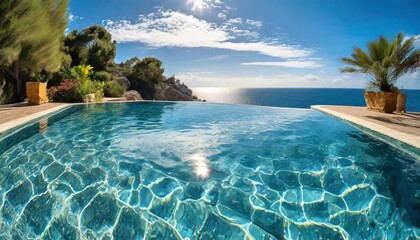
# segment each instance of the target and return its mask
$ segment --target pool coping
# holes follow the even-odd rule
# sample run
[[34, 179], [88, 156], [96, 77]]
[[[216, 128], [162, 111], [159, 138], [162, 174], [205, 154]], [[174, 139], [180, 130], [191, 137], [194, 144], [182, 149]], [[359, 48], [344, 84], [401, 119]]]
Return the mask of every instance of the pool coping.
[[314, 105], [310, 108], [321, 112], [337, 118], [351, 123], [357, 126], [367, 129], [403, 143], [418, 149], [420, 151], [420, 136], [412, 135], [395, 130], [379, 124], [362, 119], [351, 115], [333, 110], [327, 108], [327, 106], [321, 105]]
[[63, 104], [54, 107], [38, 112], [28, 115], [24, 117], [18, 118], [14, 120], [1, 124], [0, 125], [0, 134], [4, 133], [10, 130], [11, 129], [16, 128], [27, 123], [36, 119], [41, 118], [47, 115], [52, 114], [70, 106], [74, 104], [63, 103]]

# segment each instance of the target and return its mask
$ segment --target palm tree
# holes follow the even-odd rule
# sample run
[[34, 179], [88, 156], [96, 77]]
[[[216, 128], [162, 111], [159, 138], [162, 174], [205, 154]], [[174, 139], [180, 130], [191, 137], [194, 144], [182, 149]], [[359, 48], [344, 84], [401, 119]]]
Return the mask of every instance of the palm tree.
[[420, 68], [420, 49], [416, 49], [414, 44], [416, 39], [414, 37], [406, 38], [403, 33], [399, 33], [394, 40], [390, 41], [385, 36], [380, 36], [378, 40], [373, 41], [367, 44], [367, 52], [363, 51], [361, 48], [355, 47], [351, 58], [341, 58], [341, 61], [352, 66], [340, 69], [341, 72], [346, 73], [363, 73], [371, 76], [371, 79], [368, 84], [373, 87], [377, 87], [384, 92], [391, 92], [397, 89], [395, 85], [399, 77], [409, 72], [413, 72]]

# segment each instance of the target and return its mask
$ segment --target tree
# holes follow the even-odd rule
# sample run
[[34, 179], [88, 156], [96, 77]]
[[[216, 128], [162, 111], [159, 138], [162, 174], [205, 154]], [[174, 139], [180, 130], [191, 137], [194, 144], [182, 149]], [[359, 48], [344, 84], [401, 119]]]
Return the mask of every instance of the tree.
[[2, 0], [0, 3], [0, 67], [14, 79], [16, 88], [15, 91], [18, 100], [22, 100], [24, 95], [22, 91], [24, 81], [24, 77], [33, 74], [38, 71], [43, 70], [54, 72], [60, 68], [64, 56], [61, 50], [61, 39], [64, 35], [64, 31], [67, 25], [67, 18], [68, 0], [21, 0], [17, 1], [11, 0]]
[[134, 57], [129, 59], [125, 62], [120, 64], [121, 65], [124, 67], [131, 68], [138, 62], [141, 60], [137, 57]]
[[135, 90], [140, 92], [144, 99], [153, 99], [155, 94], [161, 83], [165, 78], [163, 75], [164, 69], [161, 61], [155, 58], [146, 57], [145, 59], [139, 60], [135, 58], [131, 59], [126, 62], [125, 67], [128, 67], [133, 65], [131, 73], [128, 77], [131, 85], [131, 89]]
[[72, 59], [71, 66], [86, 65], [90, 65], [97, 71], [105, 71], [110, 64], [111, 66], [114, 62], [114, 59], [116, 55], [116, 42], [112, 41], [112, 37], [110, 33], [104, 28], [98, 25], [94, 25], [79, 32], [76, 29], [67, 35], [64, 41], [64, 44], [66, 48], [66, 52], [70, 55], [71, 59]]
[[351, 58], [341, 58], [341, 61], [352, 66], [340, 69], [341, 72], [352, 73], [362, 73], [373, 76], [368, 85], [379, 88], [382, 92], [390, 92], [395, 88], [395, 84], [401, 76], [411, 71], [412, 72], [416, 71], [420, 66], [420, 49], [415, 49], [414, 43], [416, 39], [413, 37], [406, 39], [403, 33], [399, 33], [394, 40], [390, 41], [386, 37], [382, 36], [378, 39], [367, 44], [367, 52], [357, 47], [355, 47]]
[[135, 74], [141, 79], [154, 85], [160, 83], [164, 78], [163, 76], [164, 68], [162, 68], [162, 63], [159, 59], [148, 57], [145, 58], [137, 62], [134, 66], [134, 74]]

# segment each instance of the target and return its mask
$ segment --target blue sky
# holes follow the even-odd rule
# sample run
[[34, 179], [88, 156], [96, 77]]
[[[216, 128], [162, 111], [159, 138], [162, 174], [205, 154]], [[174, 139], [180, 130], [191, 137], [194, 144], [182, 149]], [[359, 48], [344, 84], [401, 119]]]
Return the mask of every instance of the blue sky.
[[[401, 31], [410, 36], [418, 36], [417, 46], [420, 47], [420, 21], [418, 15], [420, 11], [420, 1], [416, 0], [371, 1], [365, 0], [338, 0], [332, 1], [296, 0], [285, 1], [279, 0], [116, 0], [71, 0], [69, 14], [69, 30], [82, 29], [94, 24], [102, 25], [108, 29], [118, 43], [116, 61], [120, 62], [135, 56], [140, 58], [152, 56], [163, 60], [166, 76], [174, 75], [191, 87], [320, 87], [343, 88], [364, 88], [367, 76], [342, 74], [338, 71], [343, 65], [338, 58], [350, 56], [353, 46], [365, 47], [366, 43], [383, 35], [391, 38]], [[398, 86], [407, 89], [420, 89], [420, 72], [405, 75], [399, 82]]]

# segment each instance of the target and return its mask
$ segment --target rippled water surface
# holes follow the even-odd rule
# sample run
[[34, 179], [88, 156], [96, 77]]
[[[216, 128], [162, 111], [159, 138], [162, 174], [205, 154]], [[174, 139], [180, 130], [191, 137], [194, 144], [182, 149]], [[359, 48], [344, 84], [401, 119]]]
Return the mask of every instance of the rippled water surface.
[[411, 155], [378, 141], [339, 121], [315, 111], [247, 106], [191, 103], [145, 103], [116, 103], [72, 107], [74, 112], [56, 122], [50, 120], [49, 127], [19, 142], [20, 136], [29, 136], [35, 127], [29, 127], [0, 142], [5, 150], [0, 156], [0, 239], [101, 239], [349, 239], [416, 239], [420, 234], [420, 161], [415, 155]]

